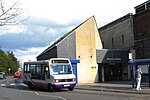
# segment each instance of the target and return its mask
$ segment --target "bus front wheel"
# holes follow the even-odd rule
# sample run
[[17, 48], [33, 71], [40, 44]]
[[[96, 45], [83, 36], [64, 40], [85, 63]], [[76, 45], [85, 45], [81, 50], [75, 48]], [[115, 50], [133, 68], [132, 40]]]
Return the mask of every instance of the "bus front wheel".
[[54, 89], [52, 85], [50, 84], [48, 84], [48, 91], [53, 92], [54, 92]]
[[68, 88], [69, 91], [73, 91], [74, 90], [73, 86], [72, 88]]

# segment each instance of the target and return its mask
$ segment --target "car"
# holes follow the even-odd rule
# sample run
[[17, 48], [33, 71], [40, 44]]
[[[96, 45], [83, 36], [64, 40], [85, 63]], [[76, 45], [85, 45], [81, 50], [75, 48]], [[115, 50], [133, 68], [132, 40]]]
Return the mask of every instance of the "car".
[[14, 78], [18, 78], [22, 77], [22, 72], [18, 71], [14, 73]]
[[0, 79], [6, 79], [5, 73], [4, 72], [0, 72]]
[[5, 72], [0, 72], [0, 74], [4, 74], [5, 76]]

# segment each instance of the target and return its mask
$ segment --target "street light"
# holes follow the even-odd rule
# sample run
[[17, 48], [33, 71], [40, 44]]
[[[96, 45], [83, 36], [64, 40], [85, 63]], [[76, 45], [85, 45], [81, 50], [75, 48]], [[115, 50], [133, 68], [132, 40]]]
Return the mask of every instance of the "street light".
[[11, 70], [11, 68], [8, 68], [9, 73]]
[[9, 74], [10, 75], [11, 68], [8, 68]]

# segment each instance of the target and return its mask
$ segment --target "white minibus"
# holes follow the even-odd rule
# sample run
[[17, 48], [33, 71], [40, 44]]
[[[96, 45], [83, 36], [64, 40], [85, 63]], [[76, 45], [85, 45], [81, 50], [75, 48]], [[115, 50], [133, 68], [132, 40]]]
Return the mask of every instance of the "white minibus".
[[23, 75], [24, 73], [24, 81], [22, 81], [30, 87], [28, 88], [44, 88], [49, 90], [50, 91], [58, 90], [59, 89], [63, 88], [67, 88], [71, 91], [73, 90], [76, 85], [76, 78], [73, 72], [73, 71], [70, 60], [66, 58], [51, 58], [50, 60], [34, 61], [24, 62]]

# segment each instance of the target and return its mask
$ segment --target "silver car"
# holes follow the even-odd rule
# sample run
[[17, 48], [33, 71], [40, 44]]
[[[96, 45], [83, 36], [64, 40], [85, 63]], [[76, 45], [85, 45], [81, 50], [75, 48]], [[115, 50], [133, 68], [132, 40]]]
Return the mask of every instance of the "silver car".
[[6, 76], [4, 72], [0, 72], [0, 79], [6, 79]]

